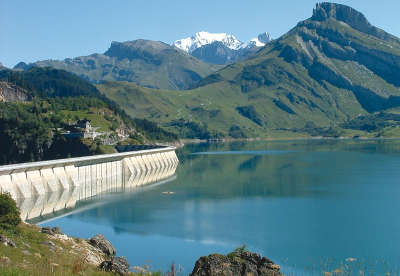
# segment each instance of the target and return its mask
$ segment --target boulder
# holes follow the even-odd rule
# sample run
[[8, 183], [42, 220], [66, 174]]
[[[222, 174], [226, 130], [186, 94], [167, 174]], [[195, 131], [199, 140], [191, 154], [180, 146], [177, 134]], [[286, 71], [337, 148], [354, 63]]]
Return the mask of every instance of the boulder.
[[99, 234], [89, 239], [89, 243], [93, 246], [99, 249], [104, 253], [109, 256], [115, 255], [116, 253], [116, 251], [111, 242], [106, 239], [102, 234]]
[[130, 266], [125, 257], [114, 257], [110, 260], [107, 260], [102, 262], [100, 265], [100, 269], [104, 270], [104, 271], [117, 273], [120, 275], [125, 275], [129, 272], [129, 268]]
[[54, 234], [63, 235], [63, 233], [60, 227], [55, 227], [51, 228], [51, 229], [53, 233]]
[[0, 243], [2, 243], [7, 246], [10, 246], [16, 248], [16, 244], [10, 239], [2, 235], [0, 235]]
[[57, 227], [49, 228], [51, 227], [43, 227], [41, 230], [41, 232], [47, 234], [51, 235], [55, 235], [57, 234], [61, 235], [63, 234], [61, 230], [61, 228]]
[[42, 229], [41, 227], [41, 232], [46, 234], [53, 235], [53, 233], [50, 227], [43, 227]]
[[55, 242], [49, 241], [45, 241], [41, 243], [49, 247], [50, 250], [55, 251], [56, 251], [57, 248], [55, 244], [53, 243]]
[[211, 276], [215, 275], [222, 276], [273, 276], [281, 275], [279, 265], [274, 264], [273, 262], [265, 257], [261, 257], [259, 254], [248, 251], [242, 248], [240, 248], [227, 255], [216, 254], [200, 257], [197, 261], [193, 270], [190, 276]]

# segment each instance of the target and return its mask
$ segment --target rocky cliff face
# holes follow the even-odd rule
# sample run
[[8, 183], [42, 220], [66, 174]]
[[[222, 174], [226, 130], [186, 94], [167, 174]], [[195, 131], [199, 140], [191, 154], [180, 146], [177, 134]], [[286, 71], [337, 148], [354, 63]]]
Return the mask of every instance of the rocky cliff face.
[[7, 82], [5, 81], [0, 81], [0, 102], [10, 102], [27, 101], [31, 99], [31, 98], [26, 90], [15, 85]]
[[348, 6], [334, 3], [323, 2], [316, 5], [316, 7], [313, 12], [312, 20], [319, 21], [323, 21], [329, 19], [334, 19], [343, 22], [347, 24], [351, 27], [359, 31], [376, 37], [380, 39], [391, 41], [400, 42], [399, 39], [370, 24], [366, 17], [358, 11]]

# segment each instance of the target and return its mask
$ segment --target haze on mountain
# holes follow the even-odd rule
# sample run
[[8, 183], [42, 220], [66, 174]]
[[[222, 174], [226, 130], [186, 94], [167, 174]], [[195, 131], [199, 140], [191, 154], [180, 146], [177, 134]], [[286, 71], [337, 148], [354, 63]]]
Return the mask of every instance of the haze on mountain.
[[29, 64], [21, 62], [16, 65], [13, 69], [20, 70], [25, 70], [35, 66], [40, 67], [51, 67], [68, 71], [94, 83], [98, 83], [102, 81], [125, 81], [134, 82], [139, 85], [147, 87], [178, 90], [182, 89], [186, 89], [192, 86], [204, 77], [221, 67], [219, 67], [207, 64], [195, 58], [183, 51], [160, 41], [155, 41], [139, 39], [138, 40], [123, 42], [113, 42], [108, 50], [103, 54], [95, 54], [73, 58], [69, 58], [62, 60], [47, 60], [39, 61]]
[[143, 88], [127, 83], [105, 83], [98, 86], [102, 93], [119, 103], [131, 115], [156, 120], [162, 123], [164, 127], [189, 137], [212, 138], [228, 135], [235, 137], [265, 137], [277, 134], [286, 136], [290, 135], [315, 134], [315, 130], [325, 130], [335, 136], [374, 132], [374, 135], [396, 135], [400, 119], [398, 114], [400, 103], [400, 39], [371, 25], [363, 14], [348, 6], [331, 3], [320, 3], [314, 9], [312, 17], [299, 23], [285, 35], [269, 43], [248, 59], [230, 65], [202, 80], [196, 89], [183, 92], [166, 92]]

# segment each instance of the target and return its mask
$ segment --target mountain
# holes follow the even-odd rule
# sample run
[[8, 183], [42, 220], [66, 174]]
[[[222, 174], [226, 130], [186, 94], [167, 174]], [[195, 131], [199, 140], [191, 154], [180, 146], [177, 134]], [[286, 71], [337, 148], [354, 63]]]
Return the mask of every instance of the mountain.
[[14, 66], [13, 69], [16, 70], [26, 70], [33, 66], [31, 66], [24, 62], [20, 62]]
[[[69, 72], [52, 68], [42, 68], [34, 67], [24, 71], [0, 70], [0, 139], [1, 143], [0, 152], [0, 164], [4, 164], [53, 159], [104, 153], [109, 153], [115, 151], [114, 147], [110, 145], [118, 142], [125, 143], [141, 143], [159, 140], [175, 140], [176, 136], [161, 129], [154, 123], [143, 119], [131, 118], [112, 101], [100, 94], [96, 87], [90, 83]], [[96, 136], [86, 137], [75, 126], [78, 120], [89, 120], [94, 128], [91, 133]], [[64, 135], [70, 132], [74, 134], [68, 138]]]
[[221, 42], [221, 44], [232, 50], [236, 50], [240, 49], [244, 42], [239, 41], [236, 37], [230, 34], [222, 33], [212, 33], [201, 31], [203, 32], [199, 32], [192, 36], [178, 40], [173, 43], [174, 46], [183, 50], [189, 53], [191, 53], [195, 50], [203, 46], [208, 45], [215, 42]]
[[99, 86], [100, 91], [120, 104], [129, 114], [150, 119], [157, 119], [166, 128], [187, 136], [206, 137], [229, 136], [236, 137], [259, 137], [315, 135], [337, 136], [342, 135], [399, 136], [400, 90], [400, 39], [370, 24], [364, 15], [349, 6], [331, 3], [319, 3], [314, 10], [312, 17], [299, 23], [286, 34], [262, 47], [248, 59], [229, 65], [202, 80], [196, 88], [183, 93], [158, 91], [142, 88], [126, 83], [106, 83]]
[[263, 47], [272, 40], [268, 33], [264, 33], [246, 43], [242, 42], [232, 35], [224, 33], [219, 33], [199, 32], [192, 36], [178, 40], [173, 43], [174, 46], [185, 51], [195, 57], [207, 63], [224, 65], [233, 63], [247, 58], [252, 54], [257, 51], [259, 47]]
[[91, 82], [96, 83], [103, 81], [125, 81], [134, 82], [142, 86], [163, 89], [171, 89], [178, 90], [190, 87], [201, 79], [219, 68], [202, 62], [181, 50], [159, 41], [141, 40], [122, 42], [113, 42], [108, 50], [103, 54], [95, 54], [62, 60], [49, 60], [39, 61], [28, 65], [22, 62], [16, 65], [13, 69], [25, 70], [34, 66], [39, 67], [51, 67], [71, 72]]
[[272, 39], [269, 33], [265, 32], [265, 33], [260, 34], [255, 38], [251, 39], [244, 47], [241, 48], [252, 47], [262, 47], [266, 45], [267, 44], [272, 41]]
[[215, 64], [227, 64], [235, 62], [238, 58], [238, 54], [239, 50], [235, 50], [228, 47], [222, 42], [216, 41], [209, 44], [206, 44], [200, 47], [195, 49], [191, 54], [198, 59], [208, 63]]

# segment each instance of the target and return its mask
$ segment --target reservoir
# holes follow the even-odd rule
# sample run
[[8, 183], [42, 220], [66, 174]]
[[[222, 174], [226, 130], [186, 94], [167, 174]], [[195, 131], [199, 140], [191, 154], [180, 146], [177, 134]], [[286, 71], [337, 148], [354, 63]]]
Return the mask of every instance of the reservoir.
[[267, 257], [280, 264], [284, 273], [299, 275], [319, 275], [323, 272], [350, 271], [355, 275], [361, 272], [367, 275], [399, 274], [400, 246], [400, 140], [297, 140], [292, 141], [270, 141], [215, 143], [188, 145], [178, 150], [179, 165], [174, 176], [166, 181], [143, 187], [138, 191], [116, 192], [93, 197], [76, 204], [76, 211], [39, 222], [43, 226], [59, 226], [68, 235], [87, 238], [101, 232], [113, 243], [119, 256], [126, 256], [131, 265], [146, 266], [153, 270], [167, 271], [173, 262], [185, 275], [191, 272], [195, 262], [201, 256], [215, 252], [227, 253], [242, 245]]

